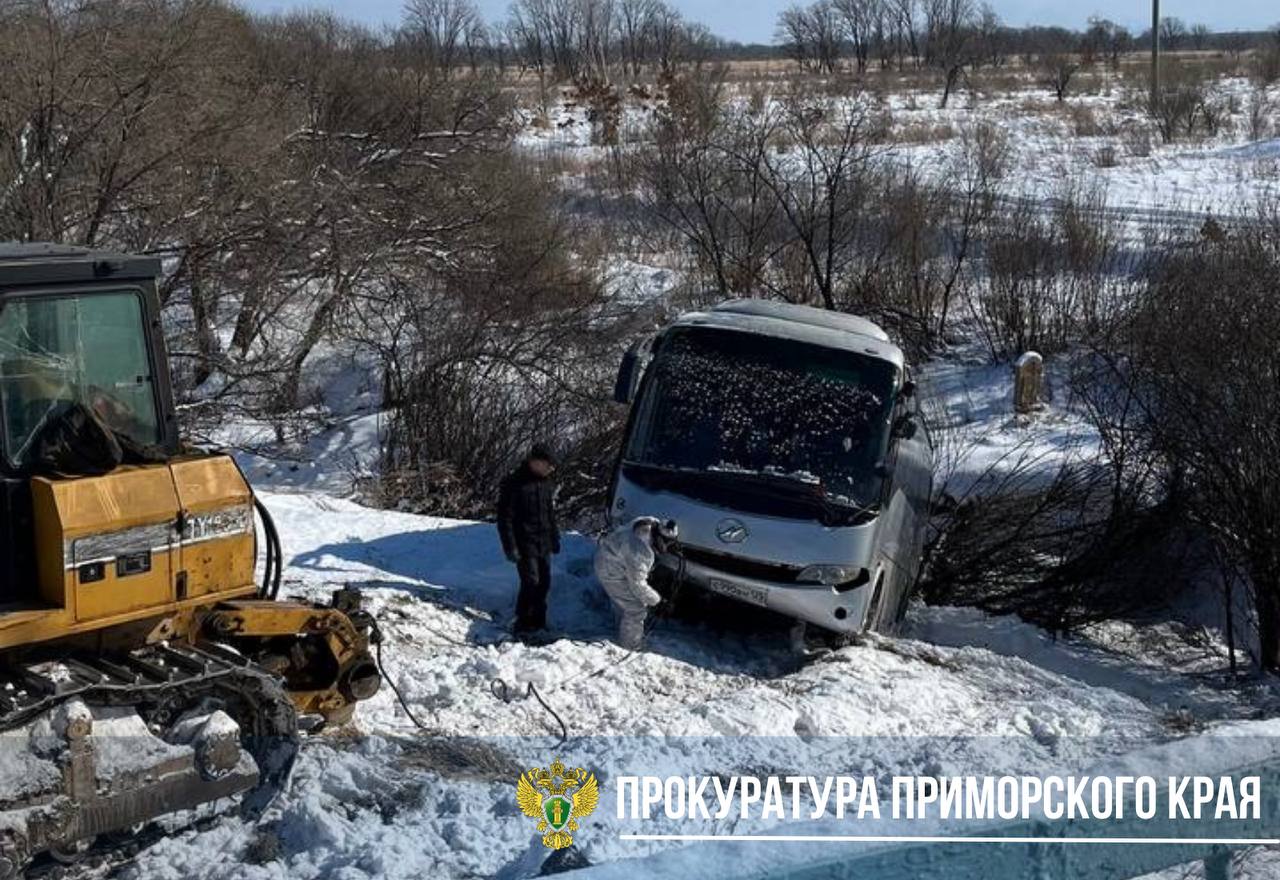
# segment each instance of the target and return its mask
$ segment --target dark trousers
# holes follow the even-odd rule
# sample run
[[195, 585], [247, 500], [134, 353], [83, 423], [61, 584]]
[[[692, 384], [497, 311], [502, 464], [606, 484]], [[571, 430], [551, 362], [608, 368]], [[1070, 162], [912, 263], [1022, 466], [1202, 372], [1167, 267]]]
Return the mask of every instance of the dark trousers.
[[516, 617], [515, 630], [520, 631], [536, 630], [545, 628], [547, 597], [551, 585], [550, 556], [534, 556], [522, 555], [517, 563], [520, 585], [516, 606]]

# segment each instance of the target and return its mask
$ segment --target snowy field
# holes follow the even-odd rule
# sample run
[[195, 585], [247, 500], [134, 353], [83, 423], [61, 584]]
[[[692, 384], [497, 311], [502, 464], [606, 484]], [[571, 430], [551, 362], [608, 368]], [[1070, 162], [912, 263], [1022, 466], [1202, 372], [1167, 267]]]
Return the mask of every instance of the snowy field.
[[[1110, 74], [1103, 74], [1101, 84], [1057, 103], [1048, 91], [1030, 82], [1006, 91], [955, 94], [945, 109], [939, 107], [942, 92], [899, 87], [890, 82], [856, 99], [888, 120], [888, 141], [878, 151], [901, 165], [910, 166], [926, 177], [940, 178], [949, 173], [962, 135], [981, 125], [991, 125], [1003, 135], [1008, 154], [1000, 185], [1006, 196], [1049, 200], [1068, 190], [1100, 193], [1111, 210], [1146, 221], [1164, 214], [1232, 216], [1249, 213], [1264, 196], [1280, 191], [1280, 129], [1267, 125], [1255, 141], [1247, 117], [1254, 100], [1270, 108], [1280, 102], [1280, 84], [1258, 93], [1246, 77], [1225, 77], [1214, 82], [1213, 98], [1224, 110], [1225, 120], [1217, 134], [1164, 143], [1142, 108], [1143, 96]], [[566, 91], [550, 106], [543, 125], [526, 127], [517, 142], [533, 153], [590, 163], [608, 157], [609, 148], [594, 145], [586, 110]], [[621, 127], [623, 143], [641, 143], [657, 102], [627, 97]], [[778, 82], [771, 87], [783, 91], [787, 84]], [[1269, 108], [1263, 118], [1275, 116]]]

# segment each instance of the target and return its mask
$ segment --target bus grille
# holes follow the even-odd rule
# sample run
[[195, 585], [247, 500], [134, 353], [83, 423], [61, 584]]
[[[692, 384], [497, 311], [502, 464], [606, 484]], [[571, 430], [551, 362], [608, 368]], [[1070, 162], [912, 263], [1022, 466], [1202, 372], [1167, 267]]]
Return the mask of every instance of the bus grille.
[[803, 567], [756, 560], [685, 545], [680, 548], [685, 558], [691, 562], [710, 568], [728, 575], [779, 583], [794, 583]]

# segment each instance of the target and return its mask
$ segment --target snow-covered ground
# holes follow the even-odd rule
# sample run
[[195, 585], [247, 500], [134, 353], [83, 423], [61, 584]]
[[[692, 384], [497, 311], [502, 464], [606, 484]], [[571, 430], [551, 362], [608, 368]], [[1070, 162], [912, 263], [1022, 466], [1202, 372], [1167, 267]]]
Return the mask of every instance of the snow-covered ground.
[[[668, 620], [653, 631], [650, 651], [631, 656], [612, 642], [612, 611], [590, 572], [591, 538], [571, 534], [555, 564], [548, 645], [525, 645], [507, 636], [516, 582], [491, 525], [372, 510], [319, 490], [298, 491], [287, 473], [262, 474], [276, 489], [263, 493], [281, 532], [287, 564], [285, 593], [323, 600], [337, 586], [358, 585], [386, 635], [385, 666], [415, 713], [436, 735], [420, 733], [387, 688], [361, 707], [352, 727], [308, 738], [290, 789], [259, 827], [230, 818], [178, 833], [144, 849], [115, 873], [138, 880], [193, 878], [318, 878], [523, 877], [537, 875], [548, 853], [514, 801], [518, 773], [559, 757], [600, 774], [779, 773], [887, 775], [1031, 774], [1085, 772], [1145, 748], [1280, 715], [1280, 692], [1266, 679], [1228, 687], [1222, 678], [1171, 666], [1172, 644], [1138, 646], [1131, 625], [1117, 624], [1065, 642], [1014, 618], [993, 618], [967, 609], [913, 607], [901, 637], [870, 637], [864, 643], [806, 659], [790, 653], [785, 627], [756, 632], [729, 624]], [[1000, 447], [1027, 433], [1052, 447], [1058, 431], [1079, 429], [1069, 413], [1052, 404], [1033, 426], [1012, 421], [1004, 371], [962, 364], [936, 365], [931, 374], [949, 412]], [[606, 801], [578, 835], [577, 854], [592, 865], [619, 863], [679, 845], [619, 840], [626, 827]], [[568, 730], [563, 745], [558, 721], [534, 699], [501, 700], [497, 682], [519, 698], [531, 682]], [[724, 829], [662, 819], [646, 824], [645, 831], [691, 833]], [[1247, 877], [1273, 877], [1274, 857], [1264, 851], [1246, 859]], [[777, 823], [756, 821], [733, 824], [738, 833], [764, 831]]]
[[[1030, 625], [959, 609], [914, 607], [904, 638], [880, 638], [803, 662], [788, 652], [785, 631], [756, 634], [688, 622], [666, 622], [653, 633], [651, 652], [631, 656], [610, 642], [612, 615], [589, 573], [590, 540], [574, 535], [557, 561], [550, 624], [559, 637], [543, 647], [512, 642], [505, 634], [515, 583], [490, 526], [376, 511], [320, 494], [268, 494], [290, 561], [285, 592], [319, 598], [338, 585], [360, 585], [388, 637], [384, 663], [417, 715], [443, 738], [423, 737], [386, 689], [361, 708], [354, 728], [311, 738], [304, 750], [292, 787], [262, 829], [232, 819], [172, 837], [141, 852], [121, 873], [128, 878], [387, 878], [525, 876], [535, 872], [545, 852], [513, 800], [518, 772], [558, 756], [599, 773], [740, 772], [753, 768], [862, 775], [1078, 772], [1152, 743], [1169, 741], [1232, 719], [1277, 713], [1277, 695], [1268, 687], [1225, 691], [1197, 677], [1135, 664], [1096, 641], [1057, 642]], [[580, 835], [580, 853], [593, 864], [646, 855], [657, 846], [617, 840], [620, 827], [607, 803]], [[568, 727], [569, 740], [557, 748], [558, 724], [534, 699], [505, 704], [491, 690], [496, 679], [521, 692], [530, 680]], [[657, 823], [652, 830], [690, 832], [688, 823]]]

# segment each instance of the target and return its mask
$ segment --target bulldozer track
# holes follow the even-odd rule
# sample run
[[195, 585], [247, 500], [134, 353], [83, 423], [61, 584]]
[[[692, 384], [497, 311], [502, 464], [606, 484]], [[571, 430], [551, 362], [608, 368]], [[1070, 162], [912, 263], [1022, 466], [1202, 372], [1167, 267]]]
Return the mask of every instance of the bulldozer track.
[[70, 700], [79, 698], [89, 705], [139, 707], [149, 723], [162, 726], [175, 721], [180, 713], [204, 696], [232, 700], [238, 707], [246, 748], [258, 763], [261, 780], [258, 788], [246, 798], [245, 811], [260, 812], [286, 782], [298, 750], [299, 738], [295, 708], [278, 681], [244, 656], [214, 643], [193, 644], [159, 644], [111, 657], [78, 652], [52, 662], [59, 672], [55, 678], [42, 662], [0, 669], [0, 733], [15, 729]]
[[78, 653], [54, 661], [60, 672], [56, 677], [41, 669], [46, 663], [26, 664], [14, 667], [0, 667], [0, 732], [13, 729], [74, 698], [101, 705], [132, 705], [144, 698], [159, 698], [196, 682], [209, 682], [236, 676], [253, 666], [246, 658], [217, 646], [157, 645], [115, 657]]

